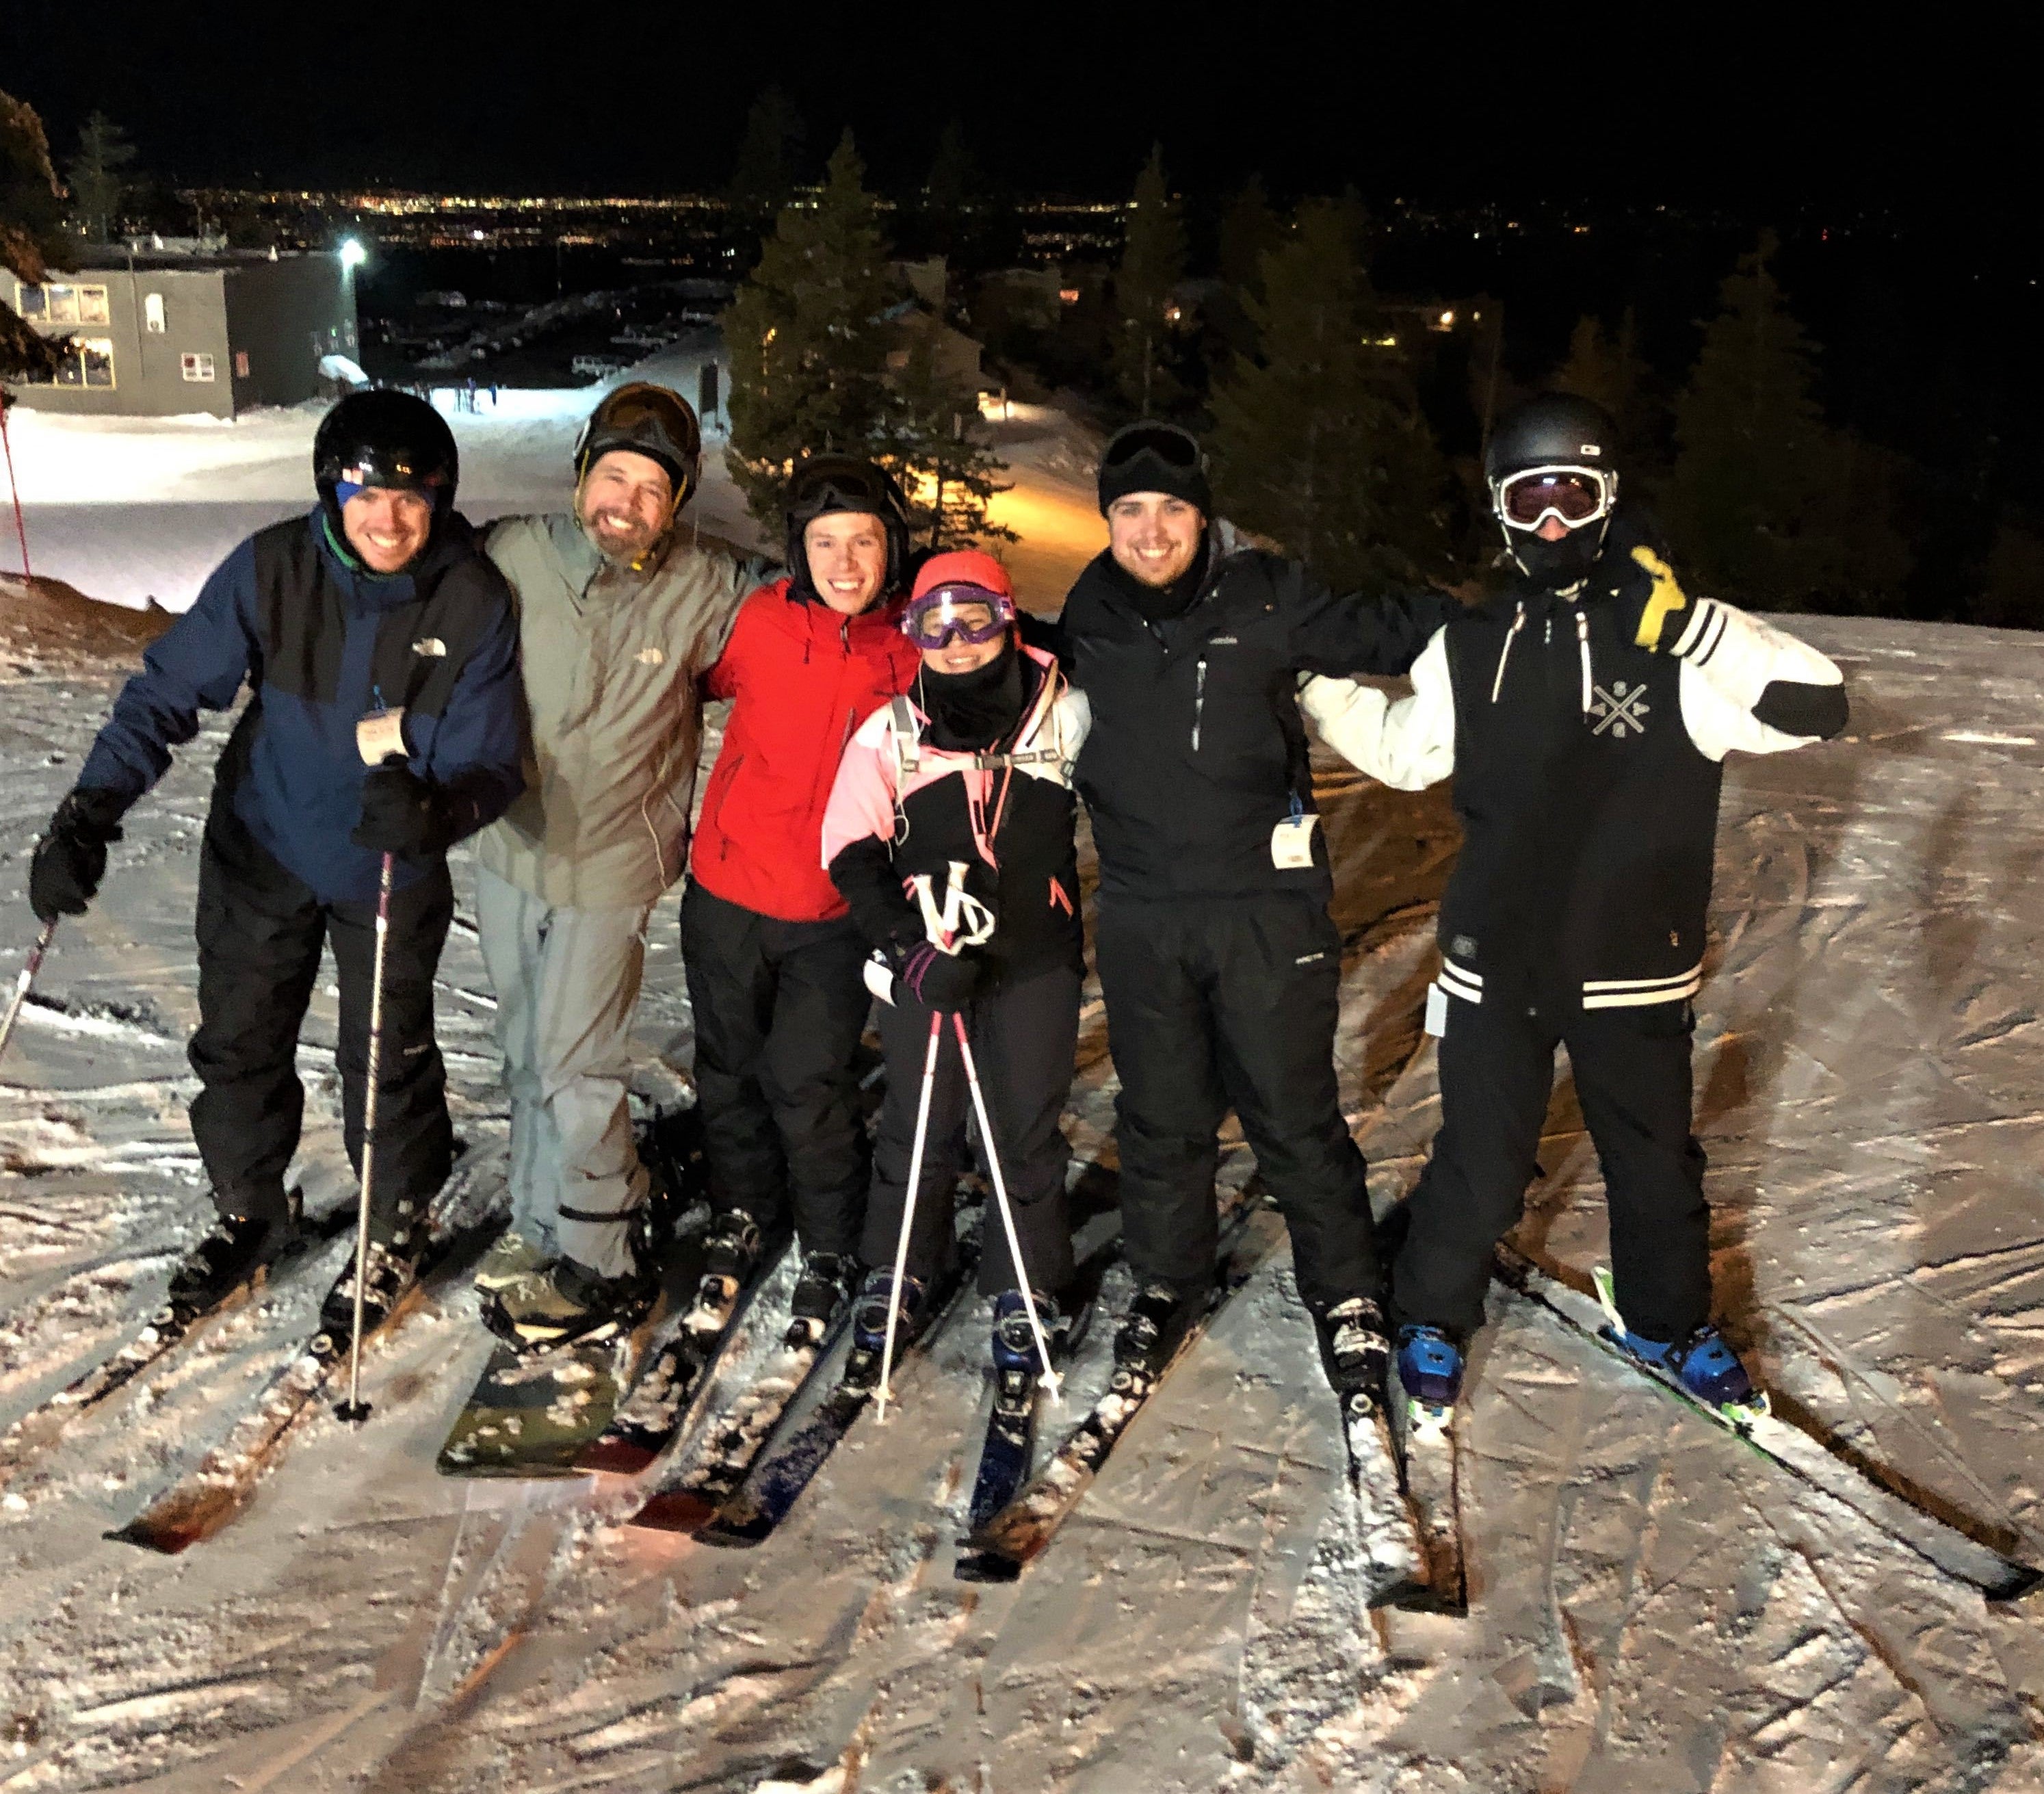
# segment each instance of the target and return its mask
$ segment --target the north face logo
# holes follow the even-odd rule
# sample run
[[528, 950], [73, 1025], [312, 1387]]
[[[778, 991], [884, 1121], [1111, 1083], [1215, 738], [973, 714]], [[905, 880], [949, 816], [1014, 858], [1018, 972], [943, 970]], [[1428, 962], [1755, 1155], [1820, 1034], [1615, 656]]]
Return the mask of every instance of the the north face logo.
[[445, 656], [448, 652], [444, 641], [439, 637], [428, 637], [416, 640], [412, 645], [413, 653], [421, 656], [438, 658]]
[[1646, 687], [1616, 679], [1608, 691], [1601, 686], [1594, 687], [1594, 697], [1588, 714], [1597, 720], [1593, 733], [1601, 735], [1608, 730], [1618, 739], [1624, 739], [1629, 733], [1643, 734], [1650, 707], [1646, 700]]

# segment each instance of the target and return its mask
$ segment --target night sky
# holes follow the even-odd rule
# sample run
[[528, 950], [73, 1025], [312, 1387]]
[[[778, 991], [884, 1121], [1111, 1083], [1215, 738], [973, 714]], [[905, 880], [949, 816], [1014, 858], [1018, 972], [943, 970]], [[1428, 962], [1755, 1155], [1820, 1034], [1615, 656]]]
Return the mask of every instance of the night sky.
[[[1782, 26], [1792, 8], [1684, 6], [1681, 31], [1615, 21], [1622, 10], [1561, 0], [1545, 6], [1088, 7], [605, 4], [509, 10], [394, 0], [372, 6], [86, 5], [75, 0], [0, 2], [0, 84], [42, 110], [62, 160], [84, 114], [97, 105], [129, 129], [152, 170], [183, 182], [490, 187], [526, 191], [702, 191], [723, 183], [751, 94], [770, 81], [790, 90], [808, 118], [816, 162], [849, 124], [882, 186], [919, 182], [944, 121], [956, 116], [989, 174], [1020, 189], [1121, 195], [1152, 140], [1162, 138], [1177, 185], [1213, 190], [1258, 171], [1279, 194], [1358, 187], [1367, 198], [1700, 202], [1754, 210], [1885, 206], [1945, 222], [1996, 219], [2011, 187], [2035, 186], [2024, 59], [1977, 26], [1924, 13], [1891, 44], [1868, 12], [1826, 9], [1837, 22], [1822, 42]], [[2019, 201], [2010, 225], [2031, 230], [2031, 206]]]

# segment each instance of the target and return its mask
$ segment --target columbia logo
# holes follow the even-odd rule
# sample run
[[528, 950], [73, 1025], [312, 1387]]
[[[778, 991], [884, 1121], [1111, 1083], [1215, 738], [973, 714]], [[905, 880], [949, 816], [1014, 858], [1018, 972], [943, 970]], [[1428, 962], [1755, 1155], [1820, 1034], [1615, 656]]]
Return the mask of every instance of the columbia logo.
[[415, 641], [412, 645], [413, 652], [417, 655], [426, 657], [439, 658], [446, 656], [447, 649], [444, 641], [439, 637], [426, 637]]
[[1239, 645], [1239, 638], [1231, 635], [1222, 635], [1208, 638], [1208, 645], [1211, 646], [1229, 645]]

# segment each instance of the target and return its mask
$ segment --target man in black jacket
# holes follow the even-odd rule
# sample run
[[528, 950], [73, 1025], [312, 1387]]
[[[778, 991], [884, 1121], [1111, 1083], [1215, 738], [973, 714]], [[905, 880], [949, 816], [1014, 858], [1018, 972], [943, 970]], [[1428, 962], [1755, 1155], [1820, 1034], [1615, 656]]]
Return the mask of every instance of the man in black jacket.
[[1493, 1244], [1518, 1219], [1549, 1104], [1556, 1045], [1564, 1045], [1607, 1186], [1619, 1343], [1681, 1382], [1696, 1399], [1731, 1411], [1758, 1403], [1745, 1369], [1710, 1321], [1709, 1212], [1703, 1194], [1704, 1152], [1691, 1133], [1691, 1000], [1700, 987], [1723, 759], [1727, 752], [1775, 753], [1838, 734], [1848, 708], [1838, 670], [1817, 650], [1726, 604], [1684, 593], [1642, 522], [1617, 507], [1619, 468], [1609, 418], [1587, 400], [1550, 394], [1527, 402], [1500, 422], [1485, 454], [1493, 501], [1520, 577], [1502, 595], [1448, 622], [1412, 667], [1414, 695], [1398, 702], [1343, 681], [1313, 681], [1303, 699], [1327, 741], [1374, 777], [1412, 790], [1453, 775], [1465, 842], [1439, 914], [1443, 971], [1428, 1006], [1427, 1030], [1438, 1037], [1443, 1122], [1427, 1166], [1404, 1213], [1410, 1226], [1393, 1269], [1400, 1375], [1408, 1399], [1439, 1418], [1459, 1395], [1464, 1342], [1481, 1321]]
[[1386, 1354], [1363, 1162], [1343, 1118], [1333, 1064], [1341, 945], [1327, 907], [1332, 888], [1295, 692], [1301, 673], [1403, 673], [1450, 613], [1451, 601], [1431, 595], [1374, 602], [1328, 591], [1298, 563], [1247, 545], [1214, 513], [1198, 444], [1175, 427], [1145, 422], [1122, 431], [1106, 448], [1098, 477], [1110, 545], [1080, 575], [1062, 615], [1075, 683], [1091, 703], [1092, 727], [1074, 775], [1090, 814], [1101, 871], [1096, 945], [1115, 1062], [1124, 1239], [1140, 1292], [1116, 1345], [1124, 1362], [1152, 1368], [1166, 1359], [1212, 1284], [1218, 1240], [1214, 1188], [1220, 1125], [1231, 1105], [1292, 1232], [1300, 1292], [1316, 1319], [1329, 1379], [1344, 1397], [1380, 1392]]

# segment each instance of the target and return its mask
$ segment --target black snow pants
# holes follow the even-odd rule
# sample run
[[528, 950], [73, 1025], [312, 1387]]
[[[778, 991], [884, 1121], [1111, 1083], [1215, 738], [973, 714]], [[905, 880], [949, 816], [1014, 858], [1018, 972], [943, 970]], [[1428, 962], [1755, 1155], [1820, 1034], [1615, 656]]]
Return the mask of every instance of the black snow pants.
[[694, 1072], [703, 1123], [711, 1199], [717, 1208], [742, 1207], [769, 1234], [793, 1223], [805, 1250], [851, 1253], [857, 1245], [869, 1165], [858, 1108], [853, 1062], [872, 1003], [861, 975], [869, 949], [850, 916], [820, 922], [782, 922], [724, 900], [692, 881], [681, 905], [681, 937], [694, 1030]]
[[[1058, 1123], [1074, 1075], [1081, 975], [1070, 967], [1054, 965], [978, 993], [964, 1011], [966, 1032], [995, 1135], [989, 1149], [998, 1155], [1024, 1265], [1019, 1276], [997, 1209], [989, 1200], [983, 1225], [978, 1287], [987, 1295], [1023, 1286], [1054, 1296], [1063, 1291], [1074, 1273], [1071, 1242], [1064, 1196], [1069, 1149]], [[874, 1168], [860, 1256], [867, 1265], [891, 1266], [897, 1253], [932, 1015], [897, 982], [895, 1003], [880, 1010], [888, 1084], [875, 1144]], [[943, 1014], [906, 1272], [926, 1284], [946, 1265], [954, 1240], [952, 1197], [963, 1164], [970, 1091], [951, 1016]]]
[[[222, 801], [209, 818], [202, 846], [196, 924], [201, 1022], [190, 1045], [190, 1060], [203, 1087], [190, 1108], [192, 1130], [222, 1214], [281, 1215], [286, 1209], [285, 1176], [298, 1142], [304, 1098], [295, 1064], [299, 1033], [321, 966], [323, 945], [332, 948], [339, 990], [336, 1064], [342, 1079], [344, 1145], [360, 1172], [377, 902], [324, 902], [252, 839]], [[453, 1144], [443, 1061], [434, 1034], [433, 980], [454, 908], [445, 862], [393, 895], [386, 960], [371, 1237], [386, 1241], [440, 1188], [451, 1165]]]
[[1526, 1189], [1541, 1172], [1536, 1154], [1552, 1091], [1556, 1045], [1566, 1045], [1580, 1107], [1600, 1159], [1606, 1188], [1616, 1292], [1629, 1330], [1651, 1340], [1677, 1340], [1709, 1319], [1709, 1214], [1702, 1189], [1706, 1156], [1691, 1132], [1691, 1008], [1687, 1003], [1561, 1014], [1488, 991], [1481, 1005], [1450, 997], [1438, 1053], [1443, 1118], [1427, 1166], [1408, 1203], [1408, 1229], [1394, 1262], [1393, 1318], [1398, 1325], [1432, 1324], [1465, 1337], [1482, 1323], [1493, 1246], [1520, 1218]]
[[1265, 1182], [1288, 1222], [1301, 1295], [1316, 1310], [1377, 1288], [1377, 1269], [1363, 1161], [1342, 1115], [1333, 1061], [1340, 973], [1339, 934], [1320, 902], [1291, 893], [1154, 901], [1103, 895], [1095, 935], [1112, 1056], [1121, 1085], [1116, 1107], [1124, 1249], [1139, 1281], [1166, 1280], [1187, 1293], [1209, 1288], [1216, 1271], [1218, 1129], [1232, 1105]]

